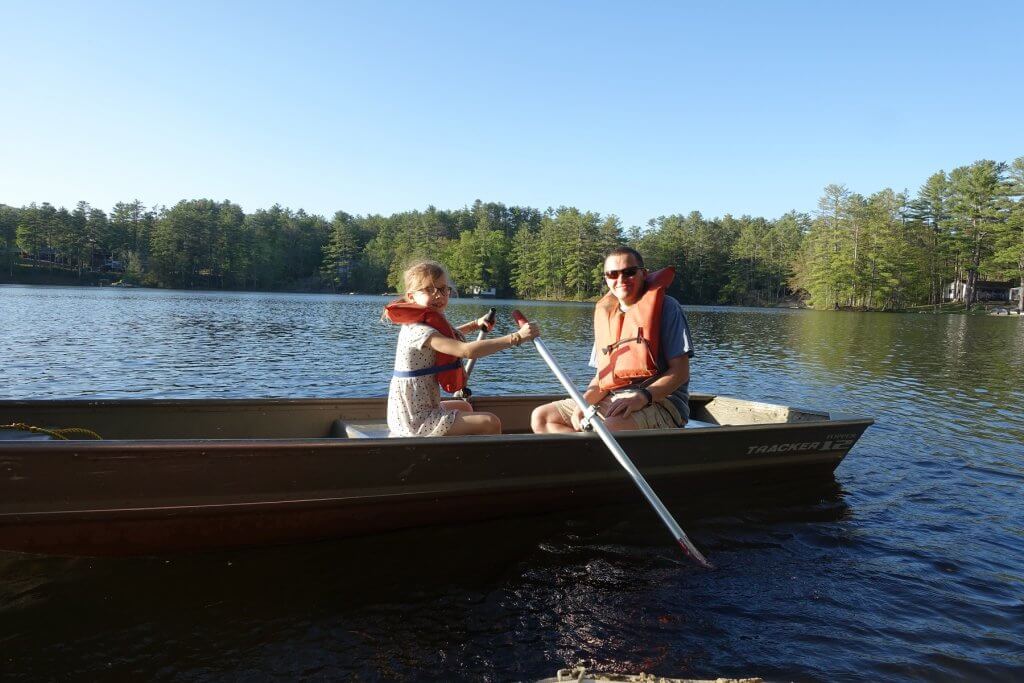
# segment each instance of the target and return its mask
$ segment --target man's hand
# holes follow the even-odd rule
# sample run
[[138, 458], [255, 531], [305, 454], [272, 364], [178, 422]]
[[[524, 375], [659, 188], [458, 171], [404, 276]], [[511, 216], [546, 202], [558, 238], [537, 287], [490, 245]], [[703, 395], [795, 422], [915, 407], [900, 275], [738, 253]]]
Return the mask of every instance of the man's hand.
[[611, 396], [611, 405], [604, 416], [609, 418], [616, 417], [625, 418], [647, 406], [648, 402], [647, 396], [641, 392], [631, 392]]
[[572, 425], [575, 430], [579, 432], [583, 431], [582, 422], [584, 415], [584, 411], [577, 405], [571, 419]]

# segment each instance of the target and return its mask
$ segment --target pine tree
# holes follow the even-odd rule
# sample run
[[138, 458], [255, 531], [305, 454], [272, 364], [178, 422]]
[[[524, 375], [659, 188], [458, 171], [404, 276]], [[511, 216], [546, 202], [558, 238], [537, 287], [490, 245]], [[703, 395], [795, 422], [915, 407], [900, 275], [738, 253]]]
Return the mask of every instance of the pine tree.
[[512, 287], [518, 297], [531, 298], [539, 296], [541, 289], [539, 242], [536, 232], [526, 225], [522, 225], [515, 234], [510, 251]]
[[3, 251], [3, 266], [10, 276], [14, 276], [14, 267], [18, 257], [17, 236], [17, 231], [19, 219], [19, 211], [13, 207], [0, 204], [0, 247]]
[[1017, 157], [1008, 168], [1009, 176], [1006, 190], [1007, 208], [1005, 221], [998, 226], [996, 237], [996, 248], [993, 259], [996, 265], [1013, 278], [1021, 289], [1016, 304], [1019, 313], [1024, 316], [1024, 157]]
[[917, 197], [909, 206], [910, 217], [922, 226], [924, 257], [924, 271], [928, 278], [928, 293], [927, 303], [935, 305], [941, 303], [943, 294], [943, 285], [955, 277], [950, 235], [946, 229], [948, 223], [949, 181], [944, 171], [939, 171], [928, 178], [925, 184], [919, 189]]
[[352, 216], [343, 211], [337, 211], [332, 221], [330, 237], [322, 249], [323, 257], [321, 269], [323, 279], [331, 284], [336, 292], [339, 288], [346, 288], [354, 284], [354, 279], [356, 264], [360, 251], [360, 237], [358, 228]]
[[1005, 210], [1000, 200], [1007, 194], [1007, 185], [1004, 176], [1006, 169], [1006, 163], [983, 160], [971, 165], [954, 169], [950, 174], [951, 195], [950, 206], [950, 220], [955, 232], [955, 241], [964, 259], [967, 279], [965, 305], [969, 308], [977, 299], [976, 289], [982, 262], [993, 252], [995, 235], [998, 230], [996, 225], [1005, 219]]

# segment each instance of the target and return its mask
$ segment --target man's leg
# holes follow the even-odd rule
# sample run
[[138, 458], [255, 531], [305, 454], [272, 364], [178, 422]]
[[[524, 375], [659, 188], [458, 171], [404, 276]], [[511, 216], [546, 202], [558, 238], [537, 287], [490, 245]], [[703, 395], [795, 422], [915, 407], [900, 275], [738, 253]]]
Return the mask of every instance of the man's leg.
[[625, 418], [619, 417], [606, 419], [605, 423], [611, 431], [621, 431], [651, 429], [669, 429], [678, 428], [683, 422], [674, 406], [667, 401], [659, 401]]
[[627, 417], [619, 417], [605, 418], [604, 423], [607, 428], [612, 432], [636, 430], [641, 428], [632, 415]]
[[[543, 404], [534, 410], [531, 415], [531, 427], [535, 433], [572, 433], [576, 431], [571, 422], [571, 412], [567, 412], [566, 400]], [[571, 405], [573, 400], [567, 399]]]

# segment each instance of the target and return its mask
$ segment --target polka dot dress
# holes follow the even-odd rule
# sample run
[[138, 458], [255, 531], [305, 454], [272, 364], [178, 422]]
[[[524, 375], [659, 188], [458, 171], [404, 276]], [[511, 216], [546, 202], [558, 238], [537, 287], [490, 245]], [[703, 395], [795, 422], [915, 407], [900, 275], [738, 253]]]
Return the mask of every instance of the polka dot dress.
[[[454, 422], [457, 411], [443, 409], [440, 404], [440, 388], [435, 375], [408, 378], [392, 377], [388, 396], [387, 421], [391, 436], [441, 436], [447, 433]], [[428, 338], [437, 331], [425, 323], [401, 324], [397, 346], [394, 369], [404, 371], [425, 369], [436, 365], [436, 354], [426, 343]]]

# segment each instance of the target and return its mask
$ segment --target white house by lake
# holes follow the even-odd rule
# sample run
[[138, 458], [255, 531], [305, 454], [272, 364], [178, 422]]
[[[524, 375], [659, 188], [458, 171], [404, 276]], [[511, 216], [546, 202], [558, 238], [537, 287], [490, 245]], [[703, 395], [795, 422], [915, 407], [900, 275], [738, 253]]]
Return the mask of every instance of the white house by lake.
[[[976, 301], [1005, 301], [1014, 300], [1011, 294], [1011, 283], [979, 280], [975, 283]], [[956, 279], [945, 288], [943, 295], [944, 301], [964, 301], [966, 297], [967, 285], [966, 281]]]

